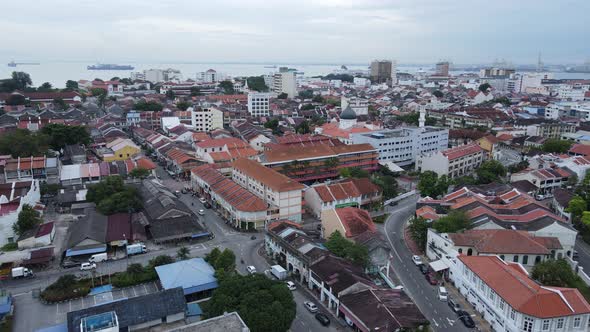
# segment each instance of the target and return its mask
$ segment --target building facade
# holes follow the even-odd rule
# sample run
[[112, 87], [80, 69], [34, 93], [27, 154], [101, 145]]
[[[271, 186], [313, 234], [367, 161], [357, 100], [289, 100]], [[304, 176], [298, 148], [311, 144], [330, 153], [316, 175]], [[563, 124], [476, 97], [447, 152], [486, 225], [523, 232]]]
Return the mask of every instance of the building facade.
[[215, 129], [223, 129], [223, 112], [215, 107], [205, 108], [198, 107], [191, 109], [191, 124], [196, 131], [203, 132], [208, 132]]
[[270, 98], [275, 94], [269, 93], [248, 92], [248, 111], [252, 117], [270, 116]]
[[416, 166], [416, 170], [422, 171], [433, 171], [440, 176], [445, 175], [451, 178], [456, 178], [472, 174], [486, 159], [485, 151], [476, 143], [469, 144], [421, 156], [417, 159]]

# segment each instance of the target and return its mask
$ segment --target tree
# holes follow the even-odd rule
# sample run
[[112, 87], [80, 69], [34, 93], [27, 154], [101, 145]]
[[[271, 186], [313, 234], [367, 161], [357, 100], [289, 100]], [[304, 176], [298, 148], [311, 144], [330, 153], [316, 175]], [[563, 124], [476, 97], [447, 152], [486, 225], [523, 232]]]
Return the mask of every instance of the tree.
[[175, 95], [174, 91], [172, 90], [167, 90], [165, 95], [168, 100], [174, 100], [176, 96]]
[[198, 96], [202, 94], [200, 90], [200, 88], [196, 87], [191, 87], [190, 91], [190, 95], [193, 96]]
[[28, 73], [22, 72], [18, 72], [14, 71], [13, 73], [12, 71], [12, 80], [14, 81], [16, 89], [23, 91], [29, 86], [32, 85], [32, 81], [30, 76]]
[[191, 103], [184, 101], [179, 101], [181, 102], [176, 103], [176, 107], [183, 111], [186, 111], [191, 105]]
[[432, 93], [435, 97], [440, 98], [441, 98], [445, 95], [441, 92], [442, 91], [436, 90]]
[[372, 178], [372, 182], [377, 185], [382, 189], [383, 193], [383, 199], [387, 200], [393, 198], [397, 196], [399, 191], [399, 186], [397, 181], [395, 177], [391, 175], [374, 175]]
[[9, 96], [6, 101], [6, 105], [14, 106], [19, 105], [25, 105], [27, 102], [26, 98], [22, 95], [18, 93], [14, 93]]
[[488, 160], [483, 162], [480, 167], [476, 171], [477, 176], [479, 184], [485, 184], [498, 181], [502, 177], [506, 176], [506, 170], [504, 166], [500, 162], [496, 160]]
[[284, 282], [271, 280], [263, 275], [256, 274], [247, 276], [235, 275], [221, 280], [219, 286], [214, 292], [210, 300], [203, 307], [206, 318], [216, 317], [226, 312], [237, 311], [251, 331], [268, 332], [279, 332], [288, 331], [296, 314], [296, 306], [291, 293]]
[[67, 90], [71, 91], [78, 90], [79, 88], [78, 82], [71, 80], [67, 80], [66, 84], [65, 85]]
[[555, 260], [551, 259], [546, 261], [538, 263], [534, 266], [531, 273], [531, 277], [546, 286], [565, 287], [574, 287], [578, 277], [573, 271], [565, 259], [559, 259]]
[[89, 186], [86, 198], [89, 201], [97, 204], [97, 209], [102, 213], [106, 215], [110, 215], [115, 213], [122, 212], [136, 211], [140, 209], [142, 205], [139, 199], [137, 191], [134, 187], [124, 185], [123, 180], [118, 176], [111, 176], [104, 178], [100, 183]]
[[227, 95], [233, 94], [235, 93], [234, 86], [232, 82], [228, 80], [226, 80], [219, 83], [219, 88], [223, 89], [225, 94], [229, 94]]
[[429, 196], [434, 198], [447, 193], [448, 188], [451, 182], [448, 177], [444, 175], [439, 178], [435, 172], [431, 171], [426, 171], [421, 173], [419, 177], [419, 181], [417, 187], [423, 197]]
[[57, 108], [61, 110], [66, 110], [68, 107], [67, 103], [62, 99], [64, 98], [59, 97], [53, 99], [53, 105]]
[[268, 88], [265, 83], [264, 78], [263, 76], [252, 76], [247, 78], [247, 84], [249, 89], [260, 92], [264, 92], [268, 91]]
[[427, 231], [430, 226], [427, 220], [421, 217], [414, 217], [409, 224], [408, 229], [412, 238], [417, 245], [423, 250], [425, 250], [427, 241]]
[[177, 250], [177, 256], [179, 260], [184, 260], [188, 259], [190, 252], [188, 248], [183, 246]]
[[369, 263], [369, 258], [368, 249], [364, 246], [348, 240], [342, 236], [342, 234], [336, 229], [329, 237], [325, 244], [326, 248], [331, 251], [335, 255], [349, 260], [355, 264], [365, 267]]
[[309, 127], [309, 122], [306, 120], [305, 120], [295, 127], [296, 132], [300, 134], [307, 134], [311, 132], [310, 125]]
[[49, 137], [42, 133], [32, 133], [28, 130], [24, 129], [16, 129], [9, 134], [11, 135], [4, 135], [0, 136], [0, 153], [5, 155], [9, 154], [15, 158], [18, 157], [28, 157], [41, 155], [46, 153], [49, 147]]
[[308, 89], [306, 90], [300, 91], [298, 94], [299, 97], [303, 99], [312, 99], [314, 94], [313, 95], [313, 90]]
[[149, 176], [151, 172], [149, 170], [142, 167], [136, 167], [138, 168], [134, 168], [130, 173], [129, 171], [129, 176], [133, 177], [134, 178], [144, 179], [148, 177]]
[[225, 248], [219, 255], [216, 260], [212, 264], [216, 270], [221, 270], [225, 272], [231, 272], [235, 271], [236, 265], [235, 266], [236, 257], [232, 250]]
[[579, 220], [588, 206], [586, 201], [580, 196], [577, 195], [572, 198], [569, 203], [567, 209], [566, 207], [566, 212], [570, 213], [572, 218], [572, 220]]
[[346, 82], [353, 82], [354, 78], [354, 76], [347, 74], [329, 74], [327, 75], [322, 77], [322, 80], [340, 80]]
[[44, 82], [42, 85], [37, 88], [37, 91], [42, 92], [49, 92], [53, 91], [53, 87], [51, 83], [47, 82]]
[[[319, 94], [314, 96], [313, 95], [312, 101], [318, 103], [322, 103], [324, 102], [324, 98], [320, 95]], [[370, 106], [372, 106], [371, 104]]]
[[281, 93], [277, 96], [277, 99], [286, 99], [288, 98], [288, 94], [283, 92]]
[[471, 223], [469, 216], [464, 211], [458, 210], [453, 210], [445, 216], [440, 218], [433, 223], [433, 228], [437, 230], [437, 232], [442, 233], [452, 233], [460, 231], [465, 229], [469, 227]]
[[213, 262], [215, 262], [221, 253], [221, 251], [219, 248], [215, 247], [212, 251], [207, 254], [204, 259], [210, 264], [213, 266]]
[[488, 83], [484, 83], [480, 85], [478, 89], [482, 92], [486, 92], [491, 89], [491, 85]]
[[170, 256], [166, 255], [159, 255], [149, 261], [149, 266], [153, 268], [160, 266], [169, 264], [174, 263], [175, 259]]
[[567, 153], [573, 143], [572, 141], [568, 140], [562, 140], [553, 138], [545, 141], [542, 146], [542, 150], [545, 152], [550, 153]]
[[141, 111], [158, 112], [162, 111], [163, 107], [163, 105], [155, 101], [150, 101], [146, 102], [145, 100], [140, 100], [139, 102], [135, 103], [133, 109]]
[[67, 145], [80, 145], [78, 144], [88, 145], [91, 141], [90, 135], [86, 128], [82, 126], [70, 126], [62, 124], [53, 123], [47, 125], [42, 128], [41, 133], [45, 135], [49, 138], [49, 143], [52, 149], [59, 151]]
[[27, 231], [33, 229], [42, 223], [42, 220], [38, 211], [37, 211], [31, 206], [27, 204], [24, 204], [18, 216], [16, 223], [13, 224], [13, 230], [17, 235], [21, 235]]
[[311, 110], [315, 109], [315, 106], [311, 104], [305, 104], [301, 106], [301, 110]]
[[369, 177], [369, 173], [365, 170], [357, 167], [353, 167], [351, 168], [346, 168], [340, 169], [340, 174], [342, 177], [349, 178], [367, 178]]

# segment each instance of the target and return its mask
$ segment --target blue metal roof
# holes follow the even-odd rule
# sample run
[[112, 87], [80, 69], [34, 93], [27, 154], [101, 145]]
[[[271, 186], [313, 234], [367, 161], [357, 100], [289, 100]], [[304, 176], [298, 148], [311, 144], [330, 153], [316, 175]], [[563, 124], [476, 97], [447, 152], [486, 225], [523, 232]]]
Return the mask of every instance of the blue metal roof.
[[214, 275], [215, 272], [212, 266], [207, 263], [203, 258], [192, 258], [194, 259], [185, 260], [165, 265], [159, 266], [155, 268], [163, 288], [166, 289], [170, 289], [178, 287], [182, 287], [185, 295], [216, 288], [218, 287], [218, 282]]
[[68, 332], [67, 325], [66, 323], [64, 323], [57, 325], [43, 328], [35, 330], [37, 331], [34, 332]]
[[68, 257], [82, 255], [92, 254], [105, 252], [106, 250], [106, 245], [99, 245], [99, 246], [92, 248], [87, 248], [78, 250], [72, 249], [68, 249], [66, 252], [66, 257]]

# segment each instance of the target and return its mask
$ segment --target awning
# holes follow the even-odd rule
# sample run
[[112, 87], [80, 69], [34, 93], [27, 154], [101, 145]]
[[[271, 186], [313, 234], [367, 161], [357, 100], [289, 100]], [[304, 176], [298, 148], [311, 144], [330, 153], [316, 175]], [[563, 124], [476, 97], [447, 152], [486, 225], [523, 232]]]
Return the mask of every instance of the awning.
[[438, 272], [442, 270], [448, 269], [449, 267], [446, 263], [441, 260], [437, 260], [429, 263], [430, 267], [436, 272]]
[[401, 172], [405, 170], [396, 164], [394, 162], [388, 161], [386, 162], [382, 161], [378, 163], [388, 168], [390, 171], [395, 172]]
[[80, 255], [84, 255], [100, 253], [105, 252], [107, 248], [106, 243], [105, 245], [87, 246], [80, 247], [76, 248], [67, 249], [66, 253], [66, 257], [76, 256]]

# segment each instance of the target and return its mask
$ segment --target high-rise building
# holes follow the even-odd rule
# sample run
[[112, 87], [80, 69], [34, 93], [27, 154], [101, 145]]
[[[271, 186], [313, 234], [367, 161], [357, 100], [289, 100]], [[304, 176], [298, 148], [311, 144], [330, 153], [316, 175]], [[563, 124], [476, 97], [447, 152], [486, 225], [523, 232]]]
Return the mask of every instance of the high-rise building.
[[371, 63], [370, 70], [370, 76], [372, 83], [389, 83], [392, 78], [392, 60], [375, 60]]
[[441, 61], [436, 64], [436, 75], [439, 76], [445, 76], [445, 77], [449, 76], [449, 67], [450, 65], [448, 61]]
[[281, 71], [274, 74], [272, 81], [272, 91], [278, 94], [285, 93], [288, 95], [288, 98], [293, 98], [297, 95], [295, 73], [292, 71]]
[[223, 112], [215, 107], [207, 108], [195, 107], [197, 108], [188, 108], [191, 112], [191, 124], [196, 131], [204, 132], [208, 132], [217, 129], [223, 129]]
[[394, 59], [392, 62], [391, 73], [391, 79], [392, 85], [393, 85], [397, 84], [398, 80], [397, 79], [397, 63]]

